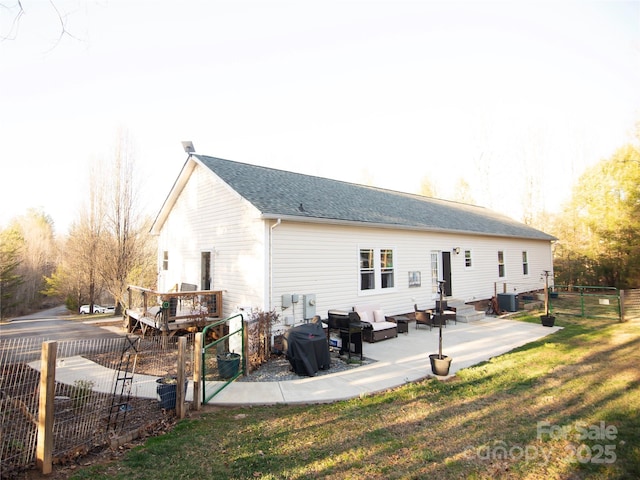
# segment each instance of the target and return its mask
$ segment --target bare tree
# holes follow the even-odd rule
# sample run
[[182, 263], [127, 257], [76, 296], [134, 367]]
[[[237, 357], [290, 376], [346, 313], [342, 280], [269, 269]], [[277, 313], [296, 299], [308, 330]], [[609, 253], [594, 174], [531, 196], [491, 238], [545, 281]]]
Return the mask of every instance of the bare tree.
[[522, 142], [522, 166], [524, 187], [523, 185], [521, 204], [523, 212], [523, 222], [528, 225], [534, 225], [536, 218], [536, 213], [542, 212], [545, 207], [542, 192], [542, 177], [544, 173], [544, 162], [546, 154], [545, 149], [545, 133], [539, 129], [531, 129], [528, 133], [528, 138]]
[[428, 175], [422, 178], [420, 186], [419, 194], [424, 196], [431, 197], [437, 197], [437, 190], [435, 185]]
[[93, 300], [101, 295], [102, 289], [100, 284], [96, 282], [95, 264], [96, 258], [95, 252], [91, 252], [91, 246], [96, 244], [90, 240], [92, 236], [86, 214], [82, 212], [80, 221], [74, 223], [71, 227], [67, 237], [59, 241], [60, 259], [53, 274], [45, 279], [46, 285], [45, 294], [51, 297], [58, 297], [63, 298], [68, 309], [77, 311], [82, 304], [89, 301], [93, 294]]
[[[17, 0], [11, 3], [7, 2], [0, 3], [0, 12], [4, 12], [4, 15], [0, 15], [0, 19], [4, 18], [9, 20], [7, 26], [0, 25], [0, 41], [17, 40], [20, 25], [27, 12], [24, 5], [28, 5], [32, 2], [26, 2], [23, 0]], [[59, 35], [53, 47], [54, 49], [66, 35], [71, 38], [78, 39], [71, 34], [67, 27], [67, 20], [68, 16], [66, 12], [62, 12], [58, 7], [56, 2], [49, 0], [48, 4], [52, 22], [59, 25]]]
[[475, 201], [471, 192], [471, 186], [466, 180], [462, 178], [458, 178], [455, 187], [453, 196], [453, 200], [459, 202], [469, 204], [474, 204]]
[[132, 143], [126, 131], [120, 131], [118, 137], [112, 161], [94, 161], [89, 174], [87, 201], [80, 212], [79, 220], [72, 225], [64, 247], [64, 257], [54, 275], [47, 279], [48, 287], [47, 293], [63, 295], [67, 298], [67, 305], [75, 308], [84, 303], [93, 304], [103, 300], [102, 295], [106, 290], [115, 300], [117, 314], [121, 313], [125, 303], [127, 286], [132, 283], [153, 286], [156, 278], [156, 262], [155, 239], [149, 234], [151, 219], [141, 215], [137, 194], [140, 186], [136, 183], [135, 155]]
[[107, 183], [107, 195], [105, 199], [105, 233], [101, 241], [102, 261], [100, 271], [105, 286], [116, 302], [116, 314], [121, 313], [125, 300], [127, 286], [134, 275], [148, 282], [150, 277], [155, 279], [155, 249], [150, 248], [153, 244], [153, 240], [149, 233], [150, 220], [142, 217], [138, 197], [139, 186], [136, 182], [136, 167], [134, 147], [127, 131], [121, 130], [118, 135], [114, 157]]
[[[93, 313], [93, 306], [97, 301], [101, 288], [99, 284], [99, 268], [102, 264], [101, 259], [102, 253], [101, 249], [102, 245], [101, 237], [104, 231], [104, 221], [105, 217], [104, 202], [105, 191], [99, 168], [94, 163], [89, 176], [89, 183], [88, 202], [81, 211], [79, 222], [73, 226], [70, 233], [71, 249], [75, 255], [74, 263], [79, 261], [81, 272], [80, 276], [86, 276], [85, 282], [88, 289], [88, 302], [91, 306], [91, 313]], [[83, 303], [79, 298], [78, 304]]]

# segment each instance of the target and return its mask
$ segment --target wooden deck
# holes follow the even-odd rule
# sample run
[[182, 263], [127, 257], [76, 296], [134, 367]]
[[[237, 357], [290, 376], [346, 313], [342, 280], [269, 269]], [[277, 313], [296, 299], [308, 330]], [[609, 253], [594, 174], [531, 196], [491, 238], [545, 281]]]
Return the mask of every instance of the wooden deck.
[[126, 322], [125, 327], [129, 334], [139, 328], [144, 336], [151, 328], [155, 334], [159, 332], [171, 336], [181, 331], [194, 332], [199, 331], [211, 323], [220, 320], [222, 309], [222, 291], [216, 291], [158, 292], [138, 286], [129, 286], [129, 307], [125, 311]]

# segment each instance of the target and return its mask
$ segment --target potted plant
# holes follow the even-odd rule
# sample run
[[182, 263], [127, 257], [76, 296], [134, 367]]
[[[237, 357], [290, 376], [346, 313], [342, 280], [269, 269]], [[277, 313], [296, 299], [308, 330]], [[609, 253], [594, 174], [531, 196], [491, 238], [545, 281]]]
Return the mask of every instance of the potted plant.
[[546, 270], [543, 273], [545, 280], [544, 296], [545, 304], [545, 314], [541, 316], [541, 322], [543, 326], [548, 327], [553, 327], [555, 322], [555, 316], [550, 315], [549, 304], [549, 294], [548, 279], [550, 272]]
[[438, 353], [429, 355], [432, 371], [435, 375], [444, 376], [448, 375], [452, 358], [442, 354], [442, 324], [445, 320], [443, 310], [444, 306], [443, 297], [443, 287], [444, 281], [439, 281], [438, 286], [440, 297], [439, 307], [436, 313], [439, 317], [439, 344]]

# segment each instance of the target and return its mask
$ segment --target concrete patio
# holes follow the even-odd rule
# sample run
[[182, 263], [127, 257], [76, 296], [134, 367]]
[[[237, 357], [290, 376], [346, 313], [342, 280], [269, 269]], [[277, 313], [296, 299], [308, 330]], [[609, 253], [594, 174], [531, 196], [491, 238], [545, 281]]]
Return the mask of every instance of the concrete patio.
[[[408, 334], [401, 334], [396, 338], [371, 344], [363, 343], [364, 356], [375, 361], [349, 370], [286, 381], [272, 382], [233, 382], [211, 399], [207, 404], [225, 406], [324, 403], [348, 399], [386, 390], [432, 375], [428, 355], [438, 351], [438, 329], [415, 328], [415, 323], [410, 322]], [[449, 324], [443, 331], [443, 353], [452, 357], [450, 376], [459, 370], [481, 362], [558, 331], [559, 327], [549, 327], [501, 318], [487, 318], [469, 323]], [[56, 370], [56, 380], [71, 385], [77, 380], [93, 380], [97, 390], [112, 391], [114, 371], [96, 364], [80, 356], [59, 360]], [[132, 384], [132, 394], [138, 397], [156, 399], [156, 377], [135, 374]], [[208, 382], [207, 388], [210, 392], [220, 387], [223, 382]], [[189, 382], [186, 399], [191, 401], [193, 397], [193, 384]], [[30, 364], [35, 369], [40, 369], [40, 361]]]
[[[346, 371], [280, 382], [233, 382], [207, 403], [222, 406], [312, 403], [323, 403], [352, 398], [385, 390], [432, 375], [428, 354], [438, 352], [438, 329], [415, 328], [415, 323], [410, 322], [408, 334], [399, 334], [397, 338], [371, 344], [363, 343], [364, 356], [376, 362]], [[487, 318], [469, 323], [448, 324], [443, 330], [443, 353], [452, 357], [450, 376], [459, 370], [481, 362], [558, 331], [559, 327], [549, 327], [501, 318]]]

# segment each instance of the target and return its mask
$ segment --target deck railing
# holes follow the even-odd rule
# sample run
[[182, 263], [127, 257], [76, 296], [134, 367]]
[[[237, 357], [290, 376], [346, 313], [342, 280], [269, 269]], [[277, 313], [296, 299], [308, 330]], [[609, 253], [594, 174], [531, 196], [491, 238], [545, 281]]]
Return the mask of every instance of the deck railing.
[[194, 326], [203, 326], [213, 319], [221, 318], [223, 307], [222, 291], [204, 290], [193, 290], [176, 292], [160, 292], [139, 286], [129, 285], [128, 290], [128, 304], [127, 315], [131, 316], [134, 312], [137, 317], [152, 318], [158, 318], [158, 322], [166, 326], [177, 321]]

